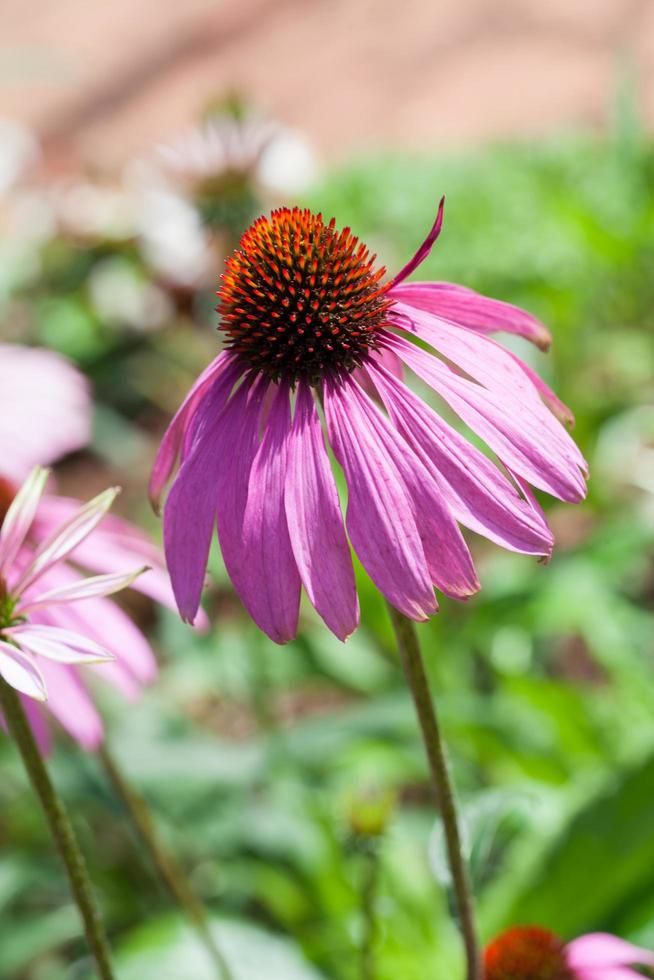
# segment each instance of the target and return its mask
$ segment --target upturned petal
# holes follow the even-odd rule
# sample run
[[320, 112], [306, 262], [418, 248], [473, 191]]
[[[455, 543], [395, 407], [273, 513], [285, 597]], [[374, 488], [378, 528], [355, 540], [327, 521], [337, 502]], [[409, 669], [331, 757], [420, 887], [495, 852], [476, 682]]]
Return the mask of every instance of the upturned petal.
[[16, 690], [38, 701], [45, 701], [47, 697], [46, 683], [40, 669], [36, 664], [31, 656], [22, 652], [14, 645], [0, 640], [0, 674], [8, 684]]

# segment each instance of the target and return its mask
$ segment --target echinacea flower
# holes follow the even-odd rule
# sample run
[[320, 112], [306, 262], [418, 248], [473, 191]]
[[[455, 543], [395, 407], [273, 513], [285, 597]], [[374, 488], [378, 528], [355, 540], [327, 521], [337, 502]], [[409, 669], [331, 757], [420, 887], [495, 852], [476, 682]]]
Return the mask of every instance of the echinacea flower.
[[[49, 475], [47, 470], [37, 467], [32, 471], [4, 514], [0, 531], [0, 673], [6, 682], [23, 694], [38, 701], [47, 700], [47, 683], [42, 669], [49, 663], [57, 665], [86, 664], [114, 660], [112, 653], [76, 620], [74, 610], [77, 602], [103, 598], [128, 586], [145, 568], [84, 578], [68, 572], [62, 564], [72, 551], [90, 535], [111, 505], [117, 490], [107, 490], [71, 515], [25, 559], [24, 544], [35, 517]], [[75, 703], [68, 703], [68, 711], [75, 711]]]
[[[0, 345], [0, 528], [24, 478], [34, 466], [85, 445], [90, 435], [90, 402], [86, 380], [67, 360], [49, 351], [11, 345]], [[176, 606], [160, 550], [141, 529], [114, 515], [105, 514], [91, 533], [51, 573], [61, 586], [78, 578], [80, 568], [103, 574], [119, 573], [125, 568], [147, 565], [150, 569], [134, 581], [131, 587], [170, 609]], [[53, 608], [48, 614], [63, 628], [80, 629], [101, 644], [116, 658], [99, 669], [100, 676], [119, 690], [122, 696], [133, 702], [144, 686], [153, 682], [157, 673], [156, 657], [146, 637], [123, 610], [111, 599], [99, 597], [78, 604]], [[44, 661], [40, 672], [47, 678], [48, 701], [36, 708], [33, 701], [23, 702], [43, 751], [49, 747], [49, 732], [43, 717], [44, 708], [86, 749], [97, 749], [103, 738], [103, 722], [77, 666]], [[23, 565], [82, 505], [79, 501], [59, 496], [48, 485], [17, 558]]]
[[[553, 540], [531, 486], [567, 501], [580, 501], [585, 493], [585, 460], [559, 420], [570, 414], [534, 372], [486, 334], [500, 329], [548, 346], [548, 330], [527, 312], [450, 283], [404, 282], [429, 253], [441, 229], [443, 201], [435, 225], [415, 256], [390, 282], [382, 283], [385, 271], [354, 236], [306, 210], [282, 208], [256, 220], [227, 262], [218, 296], [225, 347], [195, 383], [164, 436], [149, 486], [155, 506], [179, 458], [181, 464], [167, 499], [164, 515], [164, 544], [174, 591], [182, 618], [192, 621], [198, 609], [213, 529], [216, 524], [224, 563], [238, 593], [254, 621], [277, 643], [290, 641], [297, 632], [301, 586], [334, 635], [344, 640], [358, 626], [359, 612], [350, 544], [373, 582], [392, 605], [413, 620], [424, 620], [438, 609], [433, 587], [451, 597], [464, 600], [480, 588], [470, 553], [458, 525], [462, 524], [506, 548], [531, 555], [549, 556]], [[411, 370], [494, 452], [491, 459], [403, 383], [402, 366]], [[327, 444], [344, 473], [348, 496], [345, 526]]]
[[642, 975], [635, 967], [654, 967], [654, 954], [610, 934], [598, 933], [584, 935], [566, 944], [549, 930], [535, 926], [510, 928], [488, 945], [484, 953], [484, 969], [483, 980], [635, 980]]
[[90, 407], [88, 387], [85, 379], [71, 364], [58, 354], [47, 350], [0, 343], [0, 469], [0, 476], [20, 483], [36, 464], [46, 465], [86, 444], [90, 437]]

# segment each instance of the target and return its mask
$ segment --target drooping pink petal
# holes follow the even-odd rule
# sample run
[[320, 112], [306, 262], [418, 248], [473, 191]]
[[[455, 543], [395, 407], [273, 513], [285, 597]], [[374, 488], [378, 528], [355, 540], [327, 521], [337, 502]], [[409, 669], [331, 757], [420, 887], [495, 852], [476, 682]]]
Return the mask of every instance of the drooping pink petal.
[[414, 256], [400, 271], [393, 280], [391, 289], [394, 289], [410, 275], [428, 256], [434, 244], [440, 233], [442, 225], [445, 197], [441, 197], [435, 221], [427, 237]]
[[0, 674], [8, 684], [16, 690], [38, 701], [45, 701], [47, 697], [46, 684], [42, 671], [31, 656], [22, 652], [12, 644], [0, 640]]
[[292, 547], [285, 513], [284, 492], [287, 470], [288, 441], [291, 427], [289, 389], [281, 385], [272, 403], [261, 443], [253, 460], [250, 472], [248, 495], [243, 518], [243, 549], [247, 557], [248, 571], [245, 587], [239, 590], [241, 598], [252, 618], [273, 641], [284, 644], [295, 637], [298, 623], [301, 582]]
[[244, 547], [243, 523], [249, 488], [251, 467], [259, 445], [259, 434], [262, 406], [268, 384], [255, 382], [251, 387], [244, 385], [237, 391], [226, 411], [223, 421], [224, 438], [221, 445], [216, 522], [223, 560], [234, 587], [240, 596], [247, 587], [247, 578], [249, 570], [248, 556]]
[[50, 472], [40, 467], [36, 467], [29, 475], [16, 494], [6, 514], [0, 530], [0, 573], [11, 566], [22, 546], [28, 531], [32, 524]]
[[599, 969], [605, 967], [634, 966], [654, 966], [654, 953], [633, 944], [613, 935], [605, 933], [592, 933], [578, 937], [566, 945], [567, 962], [575, 970]]
[[340, 508], [338, 492], [324, 443], [321, 426], [310, 389], [303, 381], [298, 388], [294, 419], [289, 441], [285, 496], [286, 515], [292, 548], [302, 581], [311, 602], [335, 635], [344, 640], [358, 627], [359, 608], [351, 557]]
[[91, 415], [88, 385], [83, 375], [61, 356], [51, 351], [8, 344], [0, 344], [0, 453], [3, 475], [16, 482], [22, 482], [33, 467], [38, 464], [44, 466], [83, 446], [89, 441]]
[[[153, 508], [158, 512], [162, 492], [174, 469], [183, 443], [185, 433], [204, 395], [215, 379], [219, 378], [232, 361], [229, 352], [223, 351], [209, 365], [194, 383], [168, 427], [159, 448], [152, 471], [149, 486], [149, 495]], [[224, 395], [226, 399], [235, 380], [231, 373], [224, 379], [228, 388]]]
[[87, 538], [109, 510], [119, 492], [119, 488], [110, 488], [82, 506], [77, 508], [75, 513], [62, 523], [50, 537], [45, 539], [36, 549], [28, 566], [15, 586], [17, 592], [22, 591], [38, 580], [46, 570], [61, 561], [83, 541]]
[[543, 350], [547, 350], [551, 343], [551, 335], [547, 327], [536, 318], [524, 310], [511, 304], [487, 297], [469, 288], [446, 282], [406, 282], [392, 288], [388, 297], [436, 315], [470, 329], [483, 333], [504, 332], [524, 337]]
[[[89, 570], [101, 573], [118, 572], [123, 569], [144, 562], [151, 566], [133, 585], [135, 589], [168, 608], [177, 609], [162, 552], [146, 533], [136, 526], [112, 514], [107, 514], [89, 537], [79, 543], [67, 559]], [[52, 534], [59, 525], [70, 518], [79, 508], [79, 501], [47, 493], [40, 503], [35, 525], [40, 535]]]
[[5, 629], [4, 635], [10, 637], [24, 652], [43, 657], [67, 664], [87, 664], [113, 660], [113, 655], [105, 647], [75, 631], [34, 623], [25, 623]]
[[427, 619], [437, 608], [423, 546], [415, 518], [413, 501], [395, 461], [362, 410], [354, 383], [345, 378], [341, 383], [325, 382], [323, 395], [330, 443], [345, 474], [348, 488], [347, 525], [350, 539], [360, 560], [379, 589], [394, 606], [409, 617], [418, 620]]
[[102, 596], [108, 596], [129, 586], [145, 569], [141, 568], [127, 573], [103, 575], [82, 579], [78, 582], [58, 588], [21, 600], [16, 611], [18, 615], [24, 615], [40, 608], [59, 604], [79, 601]]
[[563, 402], [558, 397], [552, 390], [531, 367], [509, 351], [510, 356], [514, 358], [520, 367], [527, 375], [545, 403], [550, 409], [557, 419], [566, 425], [570, 426], [574, 425], [575, 420], [574, 415], [569, 407]]
[[[484, 388], [457, 375], [438, 359], [399, 337], [386, 333], [385, 340], [412, 370], [437, 392], [470, 428], [478, 434], [508, 467], [537, 487], [560, 499], [579, 502], [585, 496], [586, 488], [580, 471], [579, 452], [570, 439], [571, 447], [542, 424], [542, 419], [531, 410], [531, 402], [526, 400], [517, 414], [513, 400], [507, 401], [498, 393]], [[569, 439], [563, 427], [559, 426], [562, 433]]]
[[542, 515], [535, 514], [531, 505], [519, 495], [511, 484], [488, 458], [454, 430], [416, 395], [385, 372], [371, 367], [371, 372], [393, 422], [441, 488], [444, 502], [455, 518], [467, 527], [509, 549], [527, 554], [546, 555], [552, 551], [552, 536]]
[[[361, 391], [354, 389], [363, 413], [379, 440], [392, 458], [411, 497], [417, 527], [419, 532], [432, 582], [436, 587], [449, 596], [459, 599], [467, 598], [479, 590], [480, 586], [468, 547], [451, 513], [444, 502], [440, 485], [381, 412]], [[403, 384], [399, 382], [401, 390], [407, 390]]]
[[75, 670], [67, 666], [43, 660], [43, 672], [49, 695], [48, 708], [67, 732], [83, 747], [88, 750], [96, 750], [102, 741], [103, 735], [103, 726], [101, 718], [82, 682]]

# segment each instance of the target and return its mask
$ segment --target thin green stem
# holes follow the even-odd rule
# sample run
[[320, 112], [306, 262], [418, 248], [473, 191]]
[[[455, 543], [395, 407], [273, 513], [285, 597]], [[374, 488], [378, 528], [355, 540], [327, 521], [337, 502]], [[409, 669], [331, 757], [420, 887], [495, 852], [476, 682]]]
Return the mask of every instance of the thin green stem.
[[472, 891], [467, 867], [462, 854], [461, 839], [453, 787], [449, 774], [445, 748], [434, 702], [431, 696], [414, 623], [388, 604], [403, 666], [412, 694], [428, 759], [435, 798], [443, 823], [448, 861], [451, 872], [457, 910], [465, 948], [467, 968], [467, 980], [481, 980], [481, 962], [474, 918]]
[[369, 847], [365, 854], [361, 892], [363, 924], [363, 931], [360, 950], [361, 980], [375, 980], [375, 958], [374, 954], [377, 932], [376, 905], [379, 873], [378, 840], [368, 840]]
[[40, 802], [51, 834], [64, 863], [73, 895], [81, 914], [88, 943], [96, 963], [98, 975], [104, 980], [113, 980], [109, 946], [86, 866], [65, 808], [52, 783], [33, 735], [19, 696], [12, 687], [0, 679], [0, 704], [10, 733], [17, 745], [30, 780]]
[[151, 814], [144, 800], [131, 786], [105, 744], [97, 752], [107, 776], [116, 793], [121, 800], [162, 879], [173, 897], [187, 915], [205, 946], [220, 980], [232, 980], [231, 971], [212, 934], [205, 909], [194, 893], [182, 869], [174, 857], [161, 843]]

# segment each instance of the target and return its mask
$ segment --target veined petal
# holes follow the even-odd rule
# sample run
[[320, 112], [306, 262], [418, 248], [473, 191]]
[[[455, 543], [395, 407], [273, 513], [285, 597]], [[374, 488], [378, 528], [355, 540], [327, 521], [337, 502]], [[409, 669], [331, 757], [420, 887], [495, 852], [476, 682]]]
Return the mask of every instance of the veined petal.
[[33, 623], [27, 623], [12, 627], [4, 631], [25, 652], [44, 657], [66, 664], [87, 664], [113, 660], [114, 656], [104, 647], [89, 638], [71, 630]]
[[[470, 428], [479, 435], [508, 467], [526, 479], [533, 485], [563, 500], [578, 501], [584, 498], [586, 489], [580, 470], [578, 451], [570, 439], [571, 448], [559, 438], [555, 438], [531, 410], [531, 402], [525, 401], [518, 415], [512, 403], [506, 404], [500, 395], [458, 376], [437, 358], [399, 337], [386, 333], [385, 340], [398, 354], [409, 367], [441, 396]], [[559, 426], [562, 433], [569, 439], [563, 427]]]
[[253, 460], [249, 480], [248, 496], [243, 517], [243, 543], [248, 569], [245, 587], [238, 591], [251, 617], [271, 639], [278, 643], [284, 643], [294, 638], [297, 631], [300, 596], [300, 578], [292, 548], [286, 519], [284, 492], [287, 470], [287, 449], [291, 426], [289, 395], [288, 387], [280, 386], [272, 403], [261, 443]]
[[487, 297], [469, 288], [446, 282], [406, 282], [392, 288], [389, 297], [418, 309], [432, 313], [458, 324], [463, 327], [483, 333], [504, 332], [524, 337], [543, 350], [549, 349], [551, 342], [551, 334], [545, 325], [526, 311], [512, 304]]
[[23, 615], [36, 609], [59, 604], [73, 602], [101, 596], [106, 596], [122, 590], [128, 586], [140, 575], [147, 570], [147, 565], [134, 571], [128, 573], [101, 575], [82, 579], [78, 582], [57, 588], [37, 596], [28, 598], [19, 605], [16, 611], [17, 615]]
[[[444, 502], [440, 484], [380, 411], [362, 392], [357, 391], [356, 395], [369, 423], [393, 460], [412, 499], [416, 524], [419, 532], [432, 582], [439, 590], [456, 599], [465, 599], [477, 592], [480, 586], [468, 547], [451, 513]], [[371, 365], [372, 378], [377, 377]], [[404, 385], [400, 382], [400, 390], [406, 390]]]
[[529, 554], [550, 555], [553, 539], [543, 515], [535, 513], [529, 501], [522, 499], [510, 482], [487, 457], [452, 428], [414, 393], [383, 370], [370, 368], [371, 373], [393, 422], [439, 485], [446, 505], [456, 519], [467, 527], [509, 549]]
[[[149, 495], [153, 508], [158, 511], [162, 492], [173, 471], [182, 446], [186, 430], [197, 408], [210, 385], [229, 365], [232, 360], [228, 351], [224, 351], [216, 357], [195, 382], [168, 427], [158, 450], [149, 484]], [[225, 398], [230, 393], [228, 389]]]
[[414, 256], [400, 271], [395, 277], [392, 283], [391, 289], [395, 289], [404, 280], [427, 258], [430, 253], [433, 246], [440, 233], [442, 225], [445, 197], [443, 196], [440, 201], [435, 221], [427, 237]]
[[32, 560], [15, 586], [16, 592], [21, 592], [37, 581], [46, 570], [66, 557], [90, 534], [103, 518], [112, 505], [121, 488], [115, 487], [106, 490], [81, 507], [66, 521], [58, 529], [55, 533], [38, 547]]
[[38, 701], [45, 701], [47, 697], [46, 683], [41, 671], [30, 656], [23, 653], [12, 644], [0, 640], [0, 674], [8, 684], [16, 690]]
[[9, 567], [18, 553], [33, 522], [42, 495], [49, 476], [49, 471], [40, 467], [35, 467], [17, 493], [6, 514], [0, 533], [0, 572]]
[[350, 539], [364, 567], [379, 589], [394, 606], [410, 618], [421, 620], [427, 619], [437, 608], [422, 542], [415, 519], [413, 501], [394, 460], [362, 408], [356, 385], [347, 378], [339, 383], [324, 382], [324, 399], [330, 444], [345, 473], [348, 488], [347, 525]]
[[359, 620], [359, 608], [350, 550], [344, 527], [336, 484], [324, 443], [322, 429], [309, 386], [303, 381], [298, 388], [294, 419], [289, 441], [285, 496], [287, 523], [294, 555], [302, 581], [311, 602], [335, 635], [344, 640], [357, 628]]
[[259, 445], [259, 431], [262, 407], [268, 384], [256, 381], [252, 386], [244, 385], [238, 390], [227, 408], [223, 421], [224, 438], [221, 447], [218, 481], [218, 503], [216, 521], [223, 561], [237, 593], [243, 599], [243, 591], [247, 586], [249, 566], [243, 535], [243, 521], [248, 497], [251, 467]]
[[96, 750], [102, 742], [103, 734], [103, 726], [101, 718], [77, 671], [72, 667], [56, 663], [50, 660], [44, 660], [42, 664], [44, 676], [48, 691], [48, 709], [71, 736], [84, 748], [90, 751]]

